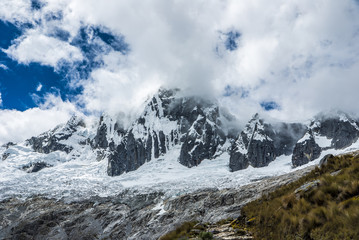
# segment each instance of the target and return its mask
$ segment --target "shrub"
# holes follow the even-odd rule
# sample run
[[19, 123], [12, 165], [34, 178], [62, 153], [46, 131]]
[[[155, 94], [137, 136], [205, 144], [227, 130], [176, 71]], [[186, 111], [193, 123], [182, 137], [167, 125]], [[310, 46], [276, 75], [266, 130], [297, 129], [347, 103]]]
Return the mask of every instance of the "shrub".
[[193, 228], [198, 222], [192, 221], [194, 222], [185, 222], [174, 230], [159, 238], [161, 239], [158, 240], [172, 240], [187, 239], [187, 236], [188, 238], [190, 232]]
[[213, 238], [213, 234], [210, 232], [202, 232], [199, 234], [199, 238], [202, 240], [212, 240]]

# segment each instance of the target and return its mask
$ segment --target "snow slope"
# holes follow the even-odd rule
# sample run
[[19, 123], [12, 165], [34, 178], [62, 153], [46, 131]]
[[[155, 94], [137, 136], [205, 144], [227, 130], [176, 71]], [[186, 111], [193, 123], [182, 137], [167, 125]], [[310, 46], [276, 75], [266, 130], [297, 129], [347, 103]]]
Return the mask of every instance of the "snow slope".
[[[174, 196], [204, 188], [236, 188], [265, 177], [276, 176], [299, 169], [293, 169], [291, 163], [291, 156], [280, 156], [266, 167], [258, 168], [250, 167], [246, 169], [234, 172], [230, 172], [228, 168], [229, 156], [226, 152], [212, 160], [204, 160], [201, 165], [189, 169], [178, 162], [180, 147], [175, 147], [164, 156], [146, 163], [137, 170], [114, 177], [108, 176], [106, 172], [107, 166], [107, 160], [96, 161], [96, 155], [89, 146], [83, 148], [80, 157], [73, 158], [65, 153], [58, 151], [48, 154], [36, 153], [22, 143], [7, 150], [13, 153], [5, 160], [0, 162], [0, 200], [12, 197], [26, 198], [38, 194], [59, 199], [64, 199], [69, 201], [82, 199], [94, 196], [113, 196], [127, 189], [140, 192], [163, 191], [168, 197]], [[21, 168], [25, 165], [37, 161], [43, 161], [54, 166], [34, 173], [28, 173]], [[327, 154], [339, 154], [349, 152], [359, 148], [359, 141], [346, 149], [340, 150], [331, 149], [322, 152], [321, 157], [299, 168], [317, 164], [322, 157]]]
[[[359, 134], [350, 139], [351, 146], [344, 149], [336, 150], [331, 145], [332, 140], [318, 133], [314, 133], [315, 140], [322, 150], [319, 158], [298, 168], [292, 169], [292, 155], [280, 155], [270, 161], [268, 166], [257, 168], [250, 167], [232, 173], [229, 168], [232, 139], [221, 137], [220, 132], [220, 111], [211, 103], [196, 99], [181, 99], [174, 105], [169, 104], [174, 102], [173, 92], [163, 91], [160, 100], [158, 94], [150, 100], [141, 116], [127, 129], [120, 129], [115, 121], [105, 115], [97, 125], [93, 123], [85, 124], [81, 119], [74, 116], [67, 123], [36, 137], [19, 144], [0, 147], [0, 200], [12, 197], [26, 198], [37, 194], [59, 199], [63, 199], [71, 201], [97, 196], [103, 197], [116, 195], [127, 190], [141, 192], [162, 191], [168, 196], [175, 196], [205, 188], [236, 188], [264, 178], [281, 175], [311, 165], [316, 165], [325, 154], [339, 154], [359, 149]], [[125, 169], [120, 176], [108, 176], [108, 168], [111, 156], [110, 151], [122, 142], [126, 143], [126, 131], [137, 137], [138, 141], [134, 144], [147, 142], [146, 137], [157, 132], [157, 136], [164, 135], [163, 141], [157, 141], [157, 150], [161, 147], [162, 151], [158, 156], [144, 159], [135, 169]], [[243, 131], [247, 139], [273, 143], [273, 140], [268, 137], [258, 115], [255, 115]], [[203, 147], [197, 155], [208, 153], [208, 149], [215, 150], [212, 155], [203, 157], [213, 159], [205, 159], [197, 166], [191, 164], [189, 168], [179, 162], [182, 152], [186, 151], [191, 155], [201, 146], [208, 144], [208, 148]], [[330, 130], [336, 126], [341, 126], [338, 122], [350, 122], [341, 128], [334, 128], [334, 134], [346, 133], [347, 129], [357, 134], [359, 123], [342, 116], [339, 121], [331, 120], [321, 130]], [[238, 150], [242, 153], [248, 153], [240, 134], [237, 143], [239, 142]], [[139, 160], [137, 155], [132, 158], [124, 159], [117, 159], [119, 164], [123, 164], [125, 160], [131, 163]], [[37, 172], [29, 172], [34, 165], [41, 164], [46, 167]], [[135, 152], [136, 146], [125, 146], [124, 149], [130, 153]], [[174, 132], [178, 133], [177, 141], [169, 137]], [[311, 135], [307, 132], [298, 143], [304, 141]], [[259, 153], [266, 145], [256, 145]], [[319, 126], [320, 121], [314, 121], [312, 127]], [[123, 156], [123, 151], [114, 152], [119, 156]], [[182, 133], [179, 128], [187, 127]], [[156, 150], [153, 143], [152, 154]], [[202, 142], [208, 138], [207, 144]], [[96, 139], [99, 147], [95, 147]], [[255, 154], [256, 160], [260, 154]], [[168, 116], [164, 116], [165, 109]], [[102, 124], [106, 127], [101, 129]], [[191, 144], [201, 142], [202, 144]]]

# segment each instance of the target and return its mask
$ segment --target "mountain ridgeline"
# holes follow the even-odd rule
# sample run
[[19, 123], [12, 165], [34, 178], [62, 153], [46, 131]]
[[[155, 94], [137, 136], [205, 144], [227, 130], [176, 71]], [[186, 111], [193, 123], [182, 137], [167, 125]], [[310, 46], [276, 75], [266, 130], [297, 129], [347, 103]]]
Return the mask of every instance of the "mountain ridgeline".
[[179, 158], [179, 162], [187, 167], [191, 167], [199, 165], [203, 159], [211, 159], [227, 150], [223, 148], [226, 141], [226, 135], [222, 128], [221, 117], [228, 121], [229, 116], [222, 116], [218, 106], [212, 102], [200, 98], [190, 97], [175, 97], [177, 90], [166, 91], [162, 90], [149, 101], [140, 117], [127, 129], [123, 129], [114, 121], [108, 117], [101, 117], [99, 127], [96, 135], [92, 142], [92, 146], [100, 151], [101, 155], [107, 157], [109, 162], [108, 167], [108, 174], [112, 176], [135, 170], [146, 162], [164, 155], [170, 150], [177, 146], [181, 147]]
[[330, 149], [343, 149], [349, 147], [359, 139], [359, 121], [344, 113], [339, 112], [335, 114], [317, 116], [307, 125], [299, 123], [268, 123], [257, 114], [250, 120], [243, 130], [228, 127], [230, 122], [236, 122], [235, 117], [222, 110], [215, 101], [199, 97], [182, 96], [179, 90], [166, 90], [162, 89], [148, 101], [143, 112], [128, 128], [124, 128], [117, 120], [107, 115], [100, 116], [98, 125], [93, 134], [85, 135], [86, 131], [91, 131], [80, 118], [74, 116], [66, 124], [26, 141], [34, 151], [46, 154], [55, 151], [63, 151], [75, 157], [82, 153], [77, 149], [89, 147], [96, 153], [98, 160], [108, 159], [107, 173], [111, 176], [116, 176], [130, 171], [134, 171], [147, 162], [162, 157], [175, 148], [180, 148], [178, 159], [179, 163], [189, 168], [199, 166], [204, 159], [213, 159], [225, 153], [229, 154], [228, 166], [230, 171], [236, 171], [249, 167], [264, 167], [281, 155], [292, 155], [292, 163], [294, 167], [302, 165], [319, 158], [323, 151]]

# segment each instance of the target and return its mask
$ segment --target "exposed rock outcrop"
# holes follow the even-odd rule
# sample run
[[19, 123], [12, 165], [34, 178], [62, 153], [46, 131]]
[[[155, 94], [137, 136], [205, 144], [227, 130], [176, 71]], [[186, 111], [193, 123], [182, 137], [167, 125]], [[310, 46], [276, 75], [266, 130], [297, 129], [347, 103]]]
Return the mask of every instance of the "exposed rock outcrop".
[[243, 169], [250, 165], [254, 167], [262, 167], [266, 166], [278, 156], [285, 154], [288, 155], [292, 153], [295, 144], [303, 135], [306, 129], [304, 125], [300, 124], [292, 124], [280, 123], [274, 126], [268, 123], [266, 123], [256, 114], [249, 122], [233, 144], [231, 149], [229, 166], [231, 171], [235, 171]]
[[[178, 89], [166, 90], [162, 89], [145, 103], [144, 111], [131, 124], [124, 126], [117, 117], [104, 114], [100, 118], [96, 129], [92, 129], [91, 134], [82, 134], [85, 128], [85, 122], [77, 117], [71, 118], [67, 123], [26, 141], [35, 151], [46, 154], [56, 151], [61, 151], [73, 154], [74, 158], [81, 155], [81, 150], [74, 154], [74, 148], [81, 149], [76, 144], [91, 148], [97, 155], [97, 160], [108, 160], [107, 174], [113, 176], [135, 170], [147, 162], [161, 157], [176, 148], [179, 149], [178, 162], [189, 168], [199, 165], [205, 159], [213, 159], [225, 152], [229, 153], [230, 157], [228, 165], [231, 172], [246, 168], [250, 165], [254, 167], [265, 167], [279, 156], [292, 154], [292, 164], [296, 167], [317, 159], [323, 151], [330, 149], [340, 149], [349, 147], [359, 139], [359, 121], [348, 115], [340, 112], [319, 115], [308, 125], [297, 123], [267, 123], [256, 114], [238, 135], [239, 129], [228, 130], [229, 122], [234, 122], [235, 118], [220, 108], [215, 100], [207, 98], [183, 95]], [[2, 160], [6, 160], [10, 153], [3, 151]], [[11, 145], [2, 147], [11, 149]]]
[[347, 114], [343, 113], [338, 113], [338, 115], [330, 116], [321, 116], [316, 119], [311, 125], [312, 131], [320, 136], [324, 136], [331, 140], [331, 148], [337, 149], [341, 149], [349, 146], [358, 140], [359, 136], [359, 122], [355, 120]]
[[22, 167], [22, 169], [26, 171], [28, 173], [34, 173], [39, 171], [43, 169], [48, 167], [52, 167], [53, 166], [44, 162], [34, 162]]
[[93, 146], [103, 149], [107, 154], [109, 162], [108, 169], [108, 174], [112, 176], [119, 175], [126, 172], [135, 170], [146, 162], [154, 158], [158, 158], [177, 146], [181, 148], [179, 158], [179, 162], [188, 167], [197, 166], [203, 159], [210, 159], [223, 150], [221, 148], [226, 141], [226, 135], [222, 129], [222, 123], [220, 119], [224, 117], [220, 113], [218, 106], [210, 100], [197, 97], [178, 96], [178, 90], [160, 90], [147, 104], [144, 111], [141, 115], [127, 130], [116, 131], [116, 123], [112, 119], [104, 121], [103, 116], [100, 122], [99, 127], [93, 142]]
[[80, 127], [84, 128], [85, 124], [83, 120], [77, 116], [73, 116], [66, 124], [60, 125], [54, 129], [50, 131], [46, 132], [42, 134], [37, 137], [33, 137], [27, 140], [28, 145], [32, 147], [34, 151], [47, 154], [51, 152], [58, 151], [63, 151], [67, 153], [71, 152], [73, 148], [70, 143], [69, 145], [63, 142], [68, 139], [73, 136], [73, 135]]
[[209, 159], [213, 158], [218, 150], [218, 146], [222, 146], [226, 140], [226, 136], [224, 132], [220, 129], [221, 123], [219, 119], [220, 117], [219, 111], [218, 107], [213, 107], [209, 109], [209, 112], [205, 113], [201, 110], [200, 112], [197, 106], [197, 118], [192, 124], [191, 128], [187, 132], [184, 137], [179, 158], [179, 162], [184, 165], [188, 167], [197, 166], [201, 161], [205, 159]]
[[151, 148], [146, 146], [148, 144], [150, 147], [151, 143], [151, 139], [149, 136], [147, 139], [148, 143], [144, 143], [139, 139], [135, 139], [133, 133], [129, 132], [125, 137], [125, 141], [123, 141], [117, 146], [113, 148], [115, 148], [109, 157], [108, 169], [107, 171], [109, 176], [114, 176], [122, 174], [124, 172], [133, 171], [137, 169], [141, 166], [147, 161], [151, 160]]
[[311, 131], [309, 131], [303, 138], [303, 140], [298, 142], [295, 147], [293, 153], [292, 159], [292, 163], [294, 167], [303, 165], [313, 160], [318, 158], [320, 155], [322, 150], [319, 145], [315, 142], [314, 137]]
[[296, 145], [292, 157], [292, 163], [294, 167], [302, 165], [319, 158], [323, 150], [332, 149], [341, 149], [349, 147], [359, 139], [359, 122], [349, 115], [342, 112], [336, 112], [334, 113], [320, 114], [311, 122], [305, 135]]

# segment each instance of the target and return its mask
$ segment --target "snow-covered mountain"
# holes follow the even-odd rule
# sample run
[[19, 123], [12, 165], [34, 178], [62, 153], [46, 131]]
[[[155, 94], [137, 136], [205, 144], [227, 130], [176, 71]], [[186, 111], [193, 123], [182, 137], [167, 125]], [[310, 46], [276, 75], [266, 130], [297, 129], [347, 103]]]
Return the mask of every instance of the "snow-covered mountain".
[[[2, 146], [0, 150], [0, 190], [3, 194], [0, 198], [5, 198], [13, 194], [47, 193], [54, 196], [75, 195], [110, 195], [115, 192], [130, 187], [171, 189], [171, 194], [209, 187], [225, 188], [242, 185], [263, 177], [277, 175], [293, 171], [293, 167], [297, 167], [310, 162], [316, 164], [323, 155], [344, 152], [359, 148], [359, 123], [357, 119], [341, 112], [317, 115], [309, 124], [295, 123], [268, 122], [257, 114], [248, 122], [244, 129], [233, 128], [236, 119], [219, 106], [216, 100], [183, 95], [179, 89], [167, 90], [162, 89], [145, 103], [143, 111], [127, 128], [115, 117], [103, 114], [95, 124], [89, 124], [84, 119], [74, 116], [68, 122], [40, 135], [17, 144], [9, 143]], [[25, 190], [17, 184], [22, 181], [28, 184]]]
[[121, 128], [116, 121], [108, 117], [101, 117], [98, 129], [95, 137], [92, 141], [92, 146], [100, 150], [101, 154], [108, 159], [109, 163], [107, 172], [111, 176], [119, 175], [125, 172], [133, 171], [152, 159], [157, 159], [165, 154], [176, 146], [181, 146], [179, 158], [179, 162], [187, 167], [191, 167], [199, 165], [203, 159], [211, 159], [225, 151], [226, 134], [222, 129], [222, 124], [221, 119], [229, 117], [222, 115], [218, 106], [213, 102], [206, 99], [193, 97], [177, 97], [179, 90], [161, 90], [151, 99], [150, 99], [143, 112], [133, 124], [127, 129]]
[[264, 122], [264, 120], [260, 118], [256, 113], [246, 126], [244, 130], [239, 134], [236, 140], [232, 145], [229, 163], [230, 170], [235, 171], [246, 168], [250, 165], [254, 167], [262, 167], [266, 166], [273, 161], [279, 156], [292, 154], [296, 142], [304, 135], [306, 128], [303, 124], [293, 123], [289, 124], [285, 123], [277, 123], [274, 125]]
[[333, 149], [337, 150], [349, 148], [358, 141], [359, 135], [359, 121], [347, 114], [342, 112], [337, 112], [331, 113], [317, 115], [310, 123], [304, 136], [300, 139], [298, 141], [294, 148], [292, 160], [293, 166], [300, 166], [316, 159], [320, 156], [322, 151]]

